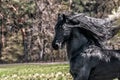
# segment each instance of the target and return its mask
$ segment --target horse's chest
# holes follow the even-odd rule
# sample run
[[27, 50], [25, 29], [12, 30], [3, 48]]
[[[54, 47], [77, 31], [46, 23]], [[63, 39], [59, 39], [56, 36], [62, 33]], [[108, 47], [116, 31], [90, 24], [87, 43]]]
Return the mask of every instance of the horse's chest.
[[85, 57], [79, 56], [75, 56], [77, 57], [71, 58], [70, 63], [70, 67], [71, 71], [75, 73], [79, 71], [80, 71], [80, 69], [90, 60], [83, 58]]

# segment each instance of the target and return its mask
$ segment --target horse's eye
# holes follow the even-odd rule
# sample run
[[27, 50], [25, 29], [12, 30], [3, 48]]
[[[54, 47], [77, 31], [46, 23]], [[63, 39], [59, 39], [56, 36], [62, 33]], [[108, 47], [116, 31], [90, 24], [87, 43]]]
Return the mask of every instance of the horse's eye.
[[66, 28], [66, 25], [65, 23], [62, 27], [65, 31]]
[[65, 26], [61, 27], [64, 29], [65, 29]]

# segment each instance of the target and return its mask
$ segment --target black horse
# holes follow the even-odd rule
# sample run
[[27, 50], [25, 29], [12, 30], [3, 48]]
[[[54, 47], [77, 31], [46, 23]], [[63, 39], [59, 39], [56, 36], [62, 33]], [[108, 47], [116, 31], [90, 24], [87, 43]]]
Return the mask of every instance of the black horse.
[[[63, 48], [66, 43], [66, 45], [68, 57], [70, 64], [70, 72], [74, 80], [113, 80], [115, 78], [120, 78], [120, 50], [109, 50], [104, 48], [104, 47], [98, 39], [99, 39], [98, 35], [95, 35], [95, 33], [88, 29], [78, 26], [79, 27], [74, 27], [74, 22], [68, 20], [68, 18], [63, 14], [58, 16], [58, 20], [56, 25], [55, 28], [55, 34], [54, 39], [52, 43], [52, 47], [56, 50], [60, 49], [58, 48]], [[70, 24], [72, 24], [73, 25], [71, 28]]]

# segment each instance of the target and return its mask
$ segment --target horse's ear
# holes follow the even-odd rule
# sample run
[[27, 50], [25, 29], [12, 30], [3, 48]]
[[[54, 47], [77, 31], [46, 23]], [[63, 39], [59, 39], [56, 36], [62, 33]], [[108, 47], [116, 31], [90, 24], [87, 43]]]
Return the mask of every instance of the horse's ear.
[[62, 14], [58, 13], [58, 17], [60, 17], [60, 15]]
[[64, 14], [62, 14], [63, 20], [66, 21], [66, 15]]
[[66, 21], [66, 16], [67, 15], [63, 14], [58, 13], [58, 19], [65, 21]]

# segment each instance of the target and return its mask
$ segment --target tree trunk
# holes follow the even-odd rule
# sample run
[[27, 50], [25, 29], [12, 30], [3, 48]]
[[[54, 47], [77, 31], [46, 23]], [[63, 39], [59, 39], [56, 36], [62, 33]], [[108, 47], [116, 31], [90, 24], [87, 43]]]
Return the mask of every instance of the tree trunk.
[[2, 50], [2, 26], [0, 29], [0, 58], [1, 60]]
[[73, 1], [71, 0], [69, 0], [69, 11], [71, 11], [71, 6]]
[[22, 42], [24, 49], [23, 48], [24, 57], [23, 61], [28, 62], [28, 52], [27, 45], [27, 41], [26, 32], [24, 28], [21, 29], [22, 37], [22, 41], [24, 42]]

